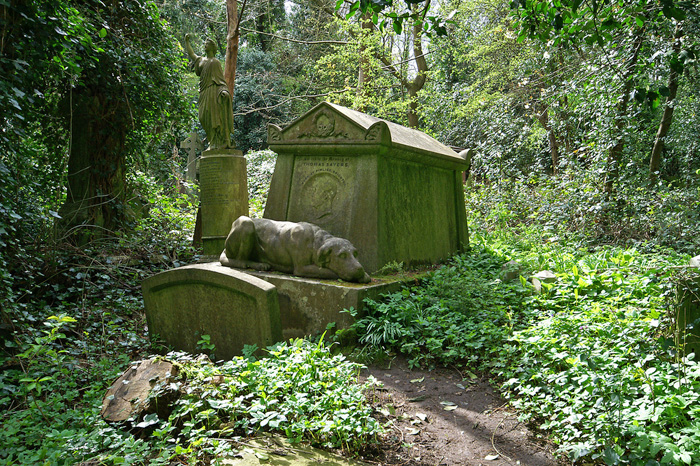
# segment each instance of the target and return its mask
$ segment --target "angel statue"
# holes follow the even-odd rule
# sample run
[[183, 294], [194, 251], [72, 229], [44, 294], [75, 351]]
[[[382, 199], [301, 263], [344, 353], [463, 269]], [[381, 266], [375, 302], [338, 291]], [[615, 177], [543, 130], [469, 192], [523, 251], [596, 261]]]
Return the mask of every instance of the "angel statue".
[[229, 91], [225, 80], [221, 63], [215, 56], [217, 49], [216, 43], [210, 38], [205, 41], [205, 56], [196, 55], [190, 43], [191, 35], [186, 33], [185, 40], [185, 48], [189, 57], [193, 61], [195, 73], [200, 77], [199, 86], [199, 120], [205, 131], [209, 144], [209, 149], [215, 149], [236, 148], [231, 136], [234, 131], [234, 126], [232, 106], [232, 97]]

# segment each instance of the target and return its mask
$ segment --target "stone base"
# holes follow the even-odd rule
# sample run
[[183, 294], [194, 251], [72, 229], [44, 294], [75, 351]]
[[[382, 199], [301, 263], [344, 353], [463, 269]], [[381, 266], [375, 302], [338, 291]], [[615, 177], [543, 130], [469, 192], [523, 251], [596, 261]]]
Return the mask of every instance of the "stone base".
[[338, 280], [324, 280], [298, 277], [272, 272], [262, 272], [246, 269], [241, 271], [259, 278], [268, 282], [277, 288], [283, 337], [287, 339], [319, 334], [325, 331], [329, 323], [335, 323], [338, 329], [348, 328], [354, 321], [350, 314], [341, 311], [352, 307], [361, 312], [366, 298], [377, 299], [382, 295], [398, 291], [405, 284], [416, 280], [408, 277], [373, 278], [370, 284], [349, 283]]
[[297, 444], [292, 445], [289, 440], [280, 435], [270, 434], [246, 439], [244, 443], [236, 445], [239, 451], [239, 455], [232, 457], [220, 458], [222, 465], [227, 466], [369, 466], [371, 463], [365, 463], [358, 460], [343, 457], [333, 453], [308, 446]]
[[157, 274], [143, 281], [142, 286], [149, 334], [160, 339], [175, 349], [192, 353], [200, 352], [197, 343], [202, 335], [209, 335], [216, 348], [214, 356], [218, 359], [228, 359], [241, 354], [242, 346], [255, 344], [262, 348], [283, 340], [321, 334], [331, 322], [339, 329], [348, 328], [354, 321], [353, 317], [342, 310], [354, 308], [362, 312], [365, 298], [379, 299], [381, 295], [397, 291], [404, 285], [416, 280], [418, 276], [402, 276], [373, 278], [370, 284], [359, 284], [340, 281], [296, 277], [279, 273], [232, 269], [217, 262], [184, 266]]

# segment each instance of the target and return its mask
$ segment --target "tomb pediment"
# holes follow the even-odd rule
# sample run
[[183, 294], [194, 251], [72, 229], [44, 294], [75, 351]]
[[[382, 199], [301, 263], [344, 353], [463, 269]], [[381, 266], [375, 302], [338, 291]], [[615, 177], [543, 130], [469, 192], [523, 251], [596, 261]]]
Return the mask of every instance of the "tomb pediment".
[[335, 146], [339, 152], [351, 146], [356, 154], [358, 148], [372, 146], [382, 146], [389, 150], [394, 156], [411, 159], [416, 162], [432, 165], [451, 165], [455, 168], [465, 169], [467, 162], [449, 147], [420, 131], [334, 104], [323, 102], [307, 112], [284, 128], [271, 124], [268, 129], [268, 142], [272, 149], [278, 151], [278, 146], [285, 146], [289, 150], [293, 150], [293, 145], [306, 148], [310, 146], [321, 147]]

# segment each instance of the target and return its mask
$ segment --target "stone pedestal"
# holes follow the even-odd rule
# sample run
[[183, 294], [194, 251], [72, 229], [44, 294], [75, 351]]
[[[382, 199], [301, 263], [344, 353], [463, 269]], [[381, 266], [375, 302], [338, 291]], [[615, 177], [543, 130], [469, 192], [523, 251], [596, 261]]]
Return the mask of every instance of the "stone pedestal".
[[241, 151], [230, 149], [216, 149], [203, 152], [200, 164], [200, 174], [203, 252], [205, 256], [218, 257], [224, 248], [224, 242], [234, 220], [242, 215], [248, 215], [248, 199], [246, 161]]
[[338, 280], [325, 280], [292, 276], [274, 272], [261, 272], [245, 269], [244, 272], [266, 281], [275, 286], [277, 290], [283, 339], [285, 340], [324, 333], [329, 323], [335, 323], [337, 329], [349, 328], [355, 319], [348, 313], [342, 311], [352, 307], [362, 313], [365, 299], [379, 300], [382, 295], [399, 291], [403, 285], [416, 282], [422, 275], [407, 277], [398, 276], [375, 278], [368, 284], [349, 283]]

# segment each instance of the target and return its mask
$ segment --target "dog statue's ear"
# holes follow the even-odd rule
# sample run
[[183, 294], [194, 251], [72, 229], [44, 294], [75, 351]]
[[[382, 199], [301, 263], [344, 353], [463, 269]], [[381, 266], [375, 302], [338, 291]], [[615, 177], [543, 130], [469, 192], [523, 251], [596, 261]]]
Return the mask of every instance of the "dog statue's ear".
[[327, 268], [327, 266], [330, 261], [330, 256], [332, 252], [332, 247], [329, 243], [324, 243], [319, 249], [317, 255], [317, 262], [316, 260], [318, 266], [323, 268]]

